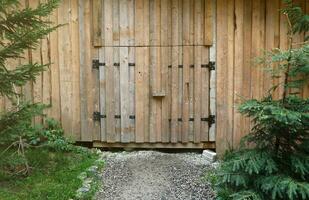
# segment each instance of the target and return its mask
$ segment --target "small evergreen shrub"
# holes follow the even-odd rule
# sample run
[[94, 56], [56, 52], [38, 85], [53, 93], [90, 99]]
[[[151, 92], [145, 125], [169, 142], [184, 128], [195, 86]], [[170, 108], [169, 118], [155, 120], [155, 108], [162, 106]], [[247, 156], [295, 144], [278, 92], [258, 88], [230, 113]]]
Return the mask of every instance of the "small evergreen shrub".
[[62, 151], [66, 152], [71, 151], [74, 149], [73, 142], [64, 136], [64, 131], [60, 125], [57, 121], [53, 119], [47, 118], [45, 121], [45, 125], [43, 126], [40, 125], [36, 126], [35, 130], [29, 132], [29, 133], [26, 137], [28, 143], [31, 145], [39, 147], [42, 146], [42, 147], [46, 147], [52, 150], [57, 151]]
[[22, 91], [17, 89], [24, 86], [30, 82], [35, 82], [37, 74], [38, 75], [49, 67], [49, 63], [44, 64], [31, 62], [24, 64], [17, 64], [13, 65], [10, 61], [15, 60], [24, 59], [23, 57], [28, 50], [35, 50], [43, 39], [51, 32], [59, 26], [53, 26], [48, 17], [59, 4], [59, 0], [49, 0], [44, 3], [39, 3], [36, 8], [31, 8], [28, 6], [22, 9], [18, 0], [0, 0], [0, 96], [10, 101], [12, 105], [10, 109], [0, 113], [0, 144], [16, 141], [17, 137], [22, 142], [21, 138], [31, 129], [31, 124], [34, 116], [42, 115], [45, 105], [25, 101], [21, 92]]
[[[27, 148], [30, 144], [26, 143], [26, 138], [34, 132], [35, 128], [32, 124], [33, 117], [43, 115], [43, 110], [48, 106], [37, 103], [27, 102], [23, 96], [20, 89], [30, 82], [35, 82], [36, 76], [46, 70], [50, 63], [39, 63], [31, 62], [24, 64], [20, 62], [15, 62], [22, 58], [28, 50], [35, 50], [39, 45], [41, 40], [59, 26], [53, 26], [48, 17], [58, 5], [60, 0], [49, 0], [44, 3], [39, 3], [34, 9], [26, 5], [23, 9], [18, 0], [0, 0], [0, 96], [11, 103], [11, 109], [0, 112], [0, 147], [5, 146], [4, 152], [0, 152], [0, 158], [10, 148], [15, 147], [16, 151], [15, 158], [20, 157], [24, 162], [24, 169], [18, 170], [24, 174], [28, 174], [30, 169], [25, 152]], [[64, 141], [55, 140], [53, 145]]]
[[[270, 90], [270, 94], [261, 100], [254, 99], [245, 101], [239, 108], [240, 113], [251, 118], [253, 123], [253, 127], [250, 133], [242, 139], [240, 149], [229, 152], [224, 156], [221, 166], [215, 172], [218, 177], [212, 180], [215, 184], [217, 191], [218, 199], [253, 200], [285, 199], [293, 200], [304, 199], [309, 199], [309, 99], [302, 98], [297, 93], [303, 86], [308, 84], [309, 72], [309, 53], [308, 36], [303, 43], [296, 45], [292, 44], [292, 38], [294, 34], [305, 34], [309, 29], [309, 16], [304, 14], [300, 7], [294, 5], [289, 1], [285, 1], [286, 7], [282, 12], [287, 18], [289, 29], [289, 46], [288, 50], [275, 49], [265, 53], [265, 55], [257, 59], [259, 63], [266, 67], [274, 79], [282, 77], [285, 81], [274, 86]], [[284, 87], [284, 91], [279, 99], [273, 99], [271, 93], [280, 87]], [[275, 70], [271, 69], [274, 63], [278, 66]], [[211, 174], [207, 177], [214, 177]]]

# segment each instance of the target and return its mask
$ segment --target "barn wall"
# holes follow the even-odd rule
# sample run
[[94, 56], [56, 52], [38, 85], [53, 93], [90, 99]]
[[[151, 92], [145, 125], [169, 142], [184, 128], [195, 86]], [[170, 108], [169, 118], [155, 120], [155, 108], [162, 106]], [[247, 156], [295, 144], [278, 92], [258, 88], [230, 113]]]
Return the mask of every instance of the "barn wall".
[[[93, 111], [99, 110], [99, 75], [97, 70], [92, 70], [91, 65], [92, 59], [98, 58], [98, 49], [93, 47], [92, 33], [92, 0], [63, 0], [60, 6], [50, 19], [56, 23], [66, 24], [43, 40], [38, 50], [25, 52], [25, 59], [10, 61], [12, 64], [20, 62], [34, 62], [43, 63], [52, 62], [50, 69], [40, 75], [35, 83], [28, 84], [22, 90], [28, 100], [50, 104], [53, 106], [45, 112], [50, 116], [61, 121], [68, 136], [72, 136], [77, 140], [85, 141], [100, 140], [99, 123], [93, 121]], [[221, 152], [230, 147], [236, 147], [241, 137], [249, 131], [250, 125], [249, 120], [240, 115], [236, 108], [242, 98], [261, 98], [272, 83], [267, 75], [257, 68], [252, 67], [252, 58], [260, 54], [262, 49], [270, 49], [276, 47], [284, 48], [287, 46], [285, 34], [286, 30], [284, 17], [280, 16], [278, 10], [281, 5], [279, 0], [217, 0], [217, 22], [216, 26], [217, 50], [217, 68], [216, 89], [217, 110], [216, 133], [216, 149]], [[0, 102], [0, 110], [9, 109], [10, 105], [9, 101], [2, 98]], [[309, 9], [309, 0], [297, 0], [304, 8]], [[303, 96], [309, 96], [309, 86], [301, 92]], [[29, 0], [29, 5], [34, 7], [40, 0]], [[34, 122], [41, 123], [43, 118], [37, 117]], [[300, 41], [303, 36], [295, 37], [295, 41]], [[22, 5], [27, 4], [28, 0], [21, 0]], [[279, 90], [276, 95], [282, 94]]]
[[[237, 112], [237, 107], [244, 99], [253, 98], [259, 99], [265, 95], [270, 87], [274, 84], [268, 74], [259, 69], [251, 58], [261, 55], [263, 49], [269, 50], [273, 48], [287, 48], [287, 41], [286, 34], [287, 30], [285, 17], [278, 12], [283, 5], [280, 0], [217, 0], [217, 97], [217, 122], [216, 145], [217, 151], [222, 152], [228, 148], [235, 148], [238, 144], [242, 136], [249, 132], [250, 128], [249, 119], [242, 116]], [[300, 5], [308, 11], [309, 5], [309, 0], [298, 0], [294, 2]], [[309, 92], [309, 86], [300, 92], [302, 96], [308, 96]], [[282, 94], [282, 87], [274, 93], [276, 98]], [[302, 40], [304, 36], [301, 35], [294, 38], [295, 42]]]

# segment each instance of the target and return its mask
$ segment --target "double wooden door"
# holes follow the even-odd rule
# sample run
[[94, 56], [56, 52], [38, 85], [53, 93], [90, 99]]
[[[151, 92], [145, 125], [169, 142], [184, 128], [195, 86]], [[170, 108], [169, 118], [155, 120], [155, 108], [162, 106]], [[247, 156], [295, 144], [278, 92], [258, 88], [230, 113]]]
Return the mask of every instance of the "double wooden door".
[[210, 71], [214, 65], [209, 60], [209, 48], [212, 44], [211, 1], [205, 0], [101, 0], [93, 2], [93, 45], [99, 48], [99, 60], [94, 60], [94, 65], [99, 68], [100, 80], [100, 107], [101, 129], [101, 142], [108, 143], [158, 143], [162, 144], [179, 143], [193, 143], [197, 144], [209, 141], [209, 127], [211, 119], [209, 112], [209, 83]]

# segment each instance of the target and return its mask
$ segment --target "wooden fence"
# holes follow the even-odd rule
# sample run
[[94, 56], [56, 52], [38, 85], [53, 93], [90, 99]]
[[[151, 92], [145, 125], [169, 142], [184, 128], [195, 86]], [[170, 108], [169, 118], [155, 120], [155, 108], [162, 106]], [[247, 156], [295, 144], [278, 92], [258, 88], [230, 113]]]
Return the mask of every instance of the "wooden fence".
[[[129, 132], [129, 142], [154, 142], [153, 147], [164, 147], [161, 142], [168, 133], [166, 142], [182, 142], [183, 138], [194, 144], [210, 144], [202, 147], [216, 147], [217, 151], [222, 152], [227, 148], [236, 146], [242, 136], [249, 132], [250, 125], [249, 120], [240, 115], [236, 108], [241, 101], [240, 96], [247, 98], [261, 98], [268, 87], [273, 84], [265, 73], [252, 66], [252, 58], [260, 54], [262, 49], [270, 49], [275, 47], [286, 48], [286, 29], [284, 17], [280, 15], [279, 10], [282, 5], [279, 0], [175, 0], [168, 1], [159, 0], [64, 0], [50, 19], [56, 23], [66, 24], [43, 40], [38, 50], [25, 52], [25, 59], [10, 61], [12, 64], [20, 62], [37, 62], [41, 63], [52, 62], [50, 69], [40, 75], [35, 83], [30, 83], [22, 89], [26, 99], [36, 102], [41, 102], [53, 105], [46, 113], [50, 116], [61, 121], [67, 135], [79, 141], [107, 141], [105, 130], [114, 129], [118, 131], [113, 146], [122, 141], [121, 137]], [[216, 64], [216, 78], [213, 83], [216, 87], [216, 132], [209, 134], [207, 122], [194, 119], [209, 118], [209, 91], [211, 83], [209, 83], [209, 71], [204, 68], [190, 68], [190, 65], [208, 64], [211, 49], [216, 46]], [[148, 74], [144, 70], [152, 70], [152, 74], [145, 78], [153, 81], [152, 87], [144, 89], [145, 85], [136, 75], [138, 71]], [[100, 70], [92, 68], [93, 59], [106, 66], [120, 63], [110, 71], [105, 71], [103, 66], [99, 66]], [[93, 120], [93, 114], [96, 110], [107, 116], [100, 123]], [[0, 110], [9, 109], [10, 103], [5, 99], [0, 99]], [[40, 0], [21, 0], [22, 5], [35, 6]], [[309, 0], [296, 0], [302, 7], [308, 11]], [[140, 120], [144, 120], [140, 130], [135, 130], [133, 138], [131, 127], [139, 129], [134, 126]], [[172, 130], [165, 132], [163, 119], [168, 120]], [[135, 62], [135, 66], [127, 67], [128, 71], [123, 73], [120, 66], [130, 64]], [[146, 100], [138, 102], [148, 105], [140, 107], [135, 100], [138, 95]], [[109, 118], [105, 112], [110, 112], [109, 116], [127, 116], [126, 120], [121, 120], [117, 117]], [[168, 75], [167, 79], [159, 75], [163, 68]], [[309, 92], [309, 88], [300, 92], [306, 97]], [[149, 138], [149, 140], [137, 141], [140, 136]], [[115, 110], [108, 104], [105, 100], [115, 104]], [[34, 122], [42, 124], [42, 119], [38, 117]], [[304, 36], [297, 36], [294, 41], [300, 41]], [[167, 89], [163, 90], [166, 85], [165, 81], [171, 81]], [[194, 96], [195, 89], [200, 91], [200, 95]], [[200, 85], [186, 89], [189, 80], [189, 85]], [[119, 94], [126, 94], [130, 98], [124, 98]], [[113, 92], [114, 99], [107, 100]], [[142, 109], [149, 109], [154, 112], [146, 112]], [[216, 20], [215, 26], [212, 26], [212, 20]], [[136, 112], [147, 114], [137, 116]], [[144, 132], [145, 128], [153, 131]], [[210, 7], [214, 12], [207, 11]], [[131, 118], [134, 114], [135, 123]], [[147, 99], [148, 94], [153, 96]], [[170, 105], [169, 109], [163, 106]], [[194, 138], [201, 139], [196, 142]], [[280, 95], [280, 90], [275, 95]], [[124, 79], [120, 78], [124, 74]]]

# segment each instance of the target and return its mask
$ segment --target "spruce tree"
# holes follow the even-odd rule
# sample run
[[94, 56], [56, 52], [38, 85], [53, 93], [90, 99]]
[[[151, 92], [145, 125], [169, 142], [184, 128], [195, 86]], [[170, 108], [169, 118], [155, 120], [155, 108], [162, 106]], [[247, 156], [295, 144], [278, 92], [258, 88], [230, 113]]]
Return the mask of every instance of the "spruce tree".
[[24, 137], [26, 137], [27, 133], [32, 130], [31, 122], [34, 116], [41, 115], [45, 106], [41, 104], [33, 103], [25, 101], [18, 89], [24, 86], [30, 81], [35, 82], [36, 76], [38, 75], [48, 67], [49, 63], [42, 64], [40, 63], [32, 63], [22, 64], [15, 66], [11, 66], [9, 60], [15, 60], [22, 59], [25, 52], [29, 50], [35, 50], [40, 43], [40, 40], [47, 36], [51, 32], [57, 28], [49, 21], [47, 16], [51, 14], [54, 9], [58, 6], [60, 0], [48, 0], [44, 3], [39, 3], [36, 8], [31, 8], [28, 6], [22, 9], [18, 0], [0, 0], [0, 94], [2, 98], [6, 98], [11, 101], [13, 106], [10, 110], [2, 111], [0, 114], [0, 144], [17, 144], [19, 152], [24, 155]]
[[[300, 7], [292, 4], [291, 1], [285, 1], [286, 7], [282, 10], [282, 14], [286, 16], [287, 22], [289, 28], [288, 39], [289, 46], [287, 50], [275, 49], [265, 53], [265, 55], [257, 59], [260, 64], [268, 69], [272, 69], [272, 66], [277, 65], [276, 69], [269, 70], [273, 78], [284, 80], [270, 89], [270, 94], [265, 97], [261, 100], [253, 99], [245, 101], [239, 108], [240, 113], [244, 114], [252, 119], [253, 127], [250, 133], [242, 139], [240, 148], [226, 154], [220, 168], [217, 171], [218, 180], [216, 187], [218, 191], [218, 199], [235, 199], [239, 200], [252, 199], [266, 200], [273, 199], [288, 199], [292, 200], [301, 199], [309, 199], [309, 98], [302, 98], [297, 92], [304, 86], [308, 86], [309, 70], [309, 39], [307, 36], [303, 42], [296, 44], [292, 43], [294, 34], [306, 34], [309, 29], [309, 16], [303, 13]], [[274, 99], [271, 94], [274, 90], [275, 92], [279, 87], [283, 87], [283, 91], [279, 99]]]

